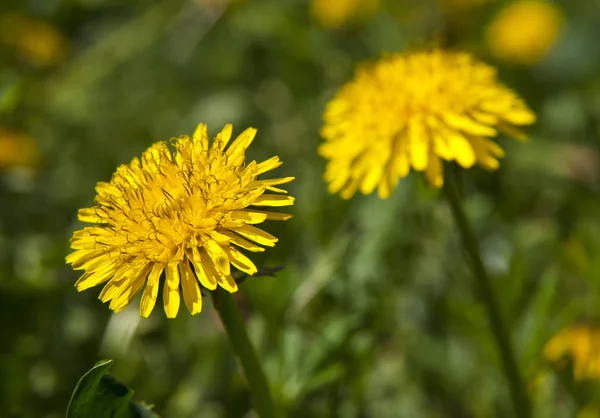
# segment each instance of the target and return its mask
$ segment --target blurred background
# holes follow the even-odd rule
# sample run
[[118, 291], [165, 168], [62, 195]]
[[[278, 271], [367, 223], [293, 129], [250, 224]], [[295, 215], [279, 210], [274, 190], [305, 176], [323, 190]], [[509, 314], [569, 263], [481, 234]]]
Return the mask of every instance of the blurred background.
[[278, 406], [288, 417], [511, 417], [510, 400], [483, 309], [475, 297], [450, 213], [442, 195], [415, 173], [400, 182], [389, 201], [361, 195], [348, 202], [327, 194], [322, 177], [325, 164], [316, 154], [323, 106], [352, 75], [355, 65], [384, 53], [442, 46], [466, 50], [498, 68], [499, 79], [520, 93], [540, 117], [527, 143], [498, 138], [507, 153], [497, 173], [474, 168], [465, 176], [466, 206], [481, 241], [483, 257], [493, 279], [538, 417], [599, 417], [600, 333], [595, 327], [600, 315], [600, 215], [598, 151], [600, 128], [600, 0], [531, 1], [527, 0], [159, 0], [3, 0], [0, 6], [0, 382], [0, 417], [62, 417], [77, 379], [102, 357], [116, 360], [111, 373], [136, 391], [134, 400], [150, 402], [161, 417], [250, 417], [250, 395], [208, 297], [202, 313], [192, 318], [184, 308], [175, 320], [167, 320], [159, 306], [148, 320], [140, 320], [137, 301], [117, 316], [97, 299], [100, 287], [78, 294], [73, 285], [79, 275], [64, 263], [79, 208], [93, 204], [95, 182], [109, 180], [114, 169], [157, 141], [192, 132], [199, 121], [207, 123], [212, 136], [231, 121], [237, 134], [250, 125], [259, 130], [249, 157], [261, 160], [278, 154], [285, 163], [276, 174], [297, 176], [290, 188], [296, 202], [290, 222], [266, 224], [265, 229], [280, 238], [278, 245], [254, 260], [261, 267], [286, 266], [277, 276], [247, 279], [237, 296], [270, 380]]

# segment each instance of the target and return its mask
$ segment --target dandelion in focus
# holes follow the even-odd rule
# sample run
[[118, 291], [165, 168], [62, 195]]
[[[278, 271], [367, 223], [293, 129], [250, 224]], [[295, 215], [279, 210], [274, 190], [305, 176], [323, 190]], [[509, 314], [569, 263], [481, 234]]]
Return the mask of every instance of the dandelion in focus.
[[178, 313], [181, 288], [186, 306], [193, 316], [202, 310], [201, 288], [213, 290], [220, 286], [231, 293], [237, 291], [237, 285], [232, 276], [231, 266], [250, 275], [257, 272], [256, 266], [240, 249], [261, 253], [265, 246], [274, 246], [278, 238], [254, 226], [268, 220], [288, 220], [291, 215], [261, 210], [260, 207], [278, 207], [292, 205], [295, 199], [276, 186], [292, 181], [293, 177], [257, 179], [261, 175], [278, 167], [283, 163], [276, 156], [260, 163], [245, 163], [245, 153], [255, 136], [256, 130], [248, 127], [227, 147], [232, 135], [232, 126], [227, 124], [210, 145], [206, 125], [200, 124], [192, 137], [184, 135], [172, 140], [173, 152], [165, 142], [155, 143], [143, 153], [141, 159], [135, 158], [128, 164], [119, 166], [109, 183], [98, 182], [95, 206], [79, 210], [80, 221], [93, 224], [74, 233], [70, 244], [75, 251], [66, 258], [73, 268], [85, 272], [75, 285], [79, 291], [107, 282], [99, 297], [104, 302], [110, 302], [110, 308], [117, 313], [125, 308], [144, 287], [139, 311], [142, 317], [148, 317], [155, 305], [163, 272], [163, 303], [167, 318], [174, 318]]
[[486, 40], [489, 50], [496, 58], [517, 64], [534, 65], [545, 56], [558, 37], [563, 24], [563, 15], [559, 8], [553, 3], [541, 0], [524, 0], [514, 2], [500, 11], [491, 22], [487, 29]]
[[474, 60], [469, 54], [436, 50], [429, 52], [417, 52], [405, 54], [394, 54], [358, 69], [353, 80], [344, 85], [326, 107], [321, 135], [325, 140], [318, 152], [328, 160], [325, 175], [331, 193], [339, 193], [342, 198], [350, 198], [358, 191], [369, 195], [376, 187], [381, 198], [389, 197], [399, 178], [407, 176], [411, 168], [424, 172], [431, 185], [440, 188], [443, 184], [442, 160], [455, 161], [466, 169], [476, 164], [491, 170], [498, 168], [498, 158], [503, 156], [503, 150], [492, 140], [500, 131], [520, 139], [526, 139], [526, 135], [515, 126], [533, 124], [536, 116], [512, 90], [498, 83], [495, 68]]
[[544, 356], [549, 362], [561, 365], [563, 360], [567, 357], [571, 359], [573, 367], [573, 377], [577, 380], [600, 379], [600, 329], [590, 326], [585, 326], [576, 326], [562, 330], [550, 339], [545, 346], [543, 352]]
[[38, 19], [16, 13], [5, 13], [0, 16], [0, 39], [4, 44], [14, 48], [21, 57], [33, 65], [39, 67], [49, 67], [59, 62], [65, 58], [69, 48], [67, 39], [54, 27]]
[[326, 28], [338, 28], [343, 26], [348, 23], [363, 21], [371, 17], [379, 9], [379, 0], [311, 0], [311, 12], [316, 21]]
[[0, 169], [17, 168], [27, 168], [31, 169], [36, 167], [39, 161], [39, 151], [34, 140], [25, 134], [14, 131], [4, 128], [0, 128]]

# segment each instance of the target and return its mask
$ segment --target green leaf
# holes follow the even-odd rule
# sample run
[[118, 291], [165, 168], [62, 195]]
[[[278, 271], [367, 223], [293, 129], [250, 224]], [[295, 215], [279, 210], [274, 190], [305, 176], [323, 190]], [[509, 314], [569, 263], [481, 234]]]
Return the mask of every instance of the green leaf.
[[83, 375], [75, 388], [68, 406], [66, 416], [68, 418], [158, 418], [148, 406], [130, 401], [134, 392], [108, 373], [112, 365], [113, 360], [101, 360], [93, 368]]

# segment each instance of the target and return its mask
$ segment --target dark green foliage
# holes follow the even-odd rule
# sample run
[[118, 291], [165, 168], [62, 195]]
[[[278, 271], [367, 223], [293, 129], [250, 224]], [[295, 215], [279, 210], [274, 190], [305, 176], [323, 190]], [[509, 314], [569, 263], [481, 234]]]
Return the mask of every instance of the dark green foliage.
[[67, 409], [66, 418], [158, 418], [147, 406], [130, 401], [134, 392], [108, 373], [112, 365], [113, 360], [101, 360], [95, 366], [82, 376], [74, 390]]

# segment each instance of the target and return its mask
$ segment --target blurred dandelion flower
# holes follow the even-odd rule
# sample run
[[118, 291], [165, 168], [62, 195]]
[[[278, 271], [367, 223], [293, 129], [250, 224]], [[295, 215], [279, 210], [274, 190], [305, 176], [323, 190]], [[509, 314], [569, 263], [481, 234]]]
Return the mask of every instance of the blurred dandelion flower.
[[563, 15], [559, 8], [553, 3], [540, 0], [525, 0], [514, 2], [500, 11], [487, 27], [486, 40], [490, 52], [497, 58], [509, 62], [527, 65], [533, 65], [544, 57], [557, 38], [563, 23]]
[[311, 0], [311, 12], [316, 21], [326, 28], [337, 28], [351, 22], [363, 21], [371, 17], [379, 9], [379, 0]]
[[543, 354], [546, 359], [553, 363], [558, 363], [566, 357], [570, 357], [572, 362], [574, 378], [577, 380], [592, 379], [600, 379], [600, 329], [590, 326], [581, 325], [562, 330], [550, 339], [545, 346]]
[[47, 67], [56, 64], [66, 57], [69, 48], [68, 41], [56, 28], [38, 19], [16, 13], [5, 13], [0, 16], [0, 40], [5, 44], [14, 48], [21, 57], [33, 65], [39, 67]]
[[293, 205], [294, 198], [286, 195], [287, 191], [274, 187], [292, 181], [293, 177], [258, 180], [258, 176], [279, 167], [282, 163], [277, 156], [262, 162], [245, 164], [245, 152], [255, 137], [256, 129], [246, 129], [227, 147], [232, 135], [232, 125], [226, 125], [210, 146], [205, 124], [200, 124], [191, 138], [186, 134], [171, 141], [176, 151], [171, 151], [166, 142], [157, 142], [143, 153], [141, 159], [135, 158], [129, 164], [120, 166], [109, 183], [98, 182], [95, 206], [79, 210], [80, 221], [93, 224], [74, 233], [70, 244], [75, 251], [65, 259], [77, 270], [84, 270], [84, 274], [76, 283], [77, 290], [81, 291], [108, 281], [99, 297], [104, 302], [111, 301], [110, 308], [117, 313], [125, 308], [145, 285], [140, 306], [140, 315], [147, 318], [153, 309], [158, 295], [160, 278], [164, 271], [163, 302], [167, 317], [172, 318], [178, 314], [181, 287], [186, 306], [193, 315], [202, 310], [201, 286], [210, 291], [219, 286], [230, 292], [237, 292], [237, 285], [231, 274], [231, 266], [251, 275], [257, 272], [255, 265], [239, 248], [257, 253], [265, 250], [261, 246], [274, 246], [278, 239], [253, 225], [269, 220], [288, 220], [292, 215], [258, 210], [261, 206], [277, 207]]
[[0, 168], [35, 168], [39, 161], [39, 150], [35, 142], [28, 135], [4, 128], [0, 128]]
[[535, 115], [513, 91], [498, 83], [495, 69], [474, 59], [469, 54], [436, 50], [430, 52], [419, 52], [389, 55], [374, 63], [359, 68], [353, 80], [342, 87], [326, 107], [321, 134], [325, 141], [319, 148], [319, 153], [328, 160], [325, 176], [331, 193], [340, 193], [342, 198], [351, 198], [359, 189], [362, 194], [370, 194], [376, 187], [381, 198], [389, 197], [399, 178], [407, 176], [410, 170], [424, 171], [429, 182], [437, 188], [443, 185], [442, 160], [457, 162], [466, 169], [477, 163], [490, 171], [499, 167], [497, 158], [503, 156], [503, 150], [490, 139], [496, 136], [499, 130], [520, 139], [527, 137], [514, 125], [526, 125], [535, 122]]

